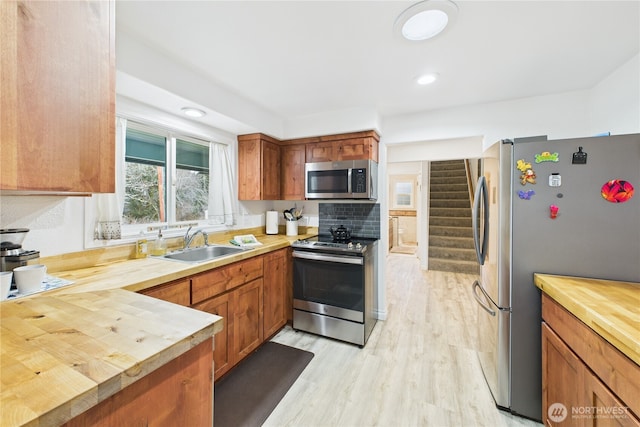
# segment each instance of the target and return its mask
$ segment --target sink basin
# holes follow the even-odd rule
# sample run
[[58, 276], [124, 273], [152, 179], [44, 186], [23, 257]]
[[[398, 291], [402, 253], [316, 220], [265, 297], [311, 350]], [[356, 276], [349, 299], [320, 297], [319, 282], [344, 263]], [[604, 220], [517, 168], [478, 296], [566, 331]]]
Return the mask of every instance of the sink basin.
[[208, 246], [194, 248], [190, 248], [173, 252], [160, 257], [165, 259], [186, 262], [195, 263], [208, 261], [245, 251], [245, 249], [237, 247], [220, 245], [210, 245]]

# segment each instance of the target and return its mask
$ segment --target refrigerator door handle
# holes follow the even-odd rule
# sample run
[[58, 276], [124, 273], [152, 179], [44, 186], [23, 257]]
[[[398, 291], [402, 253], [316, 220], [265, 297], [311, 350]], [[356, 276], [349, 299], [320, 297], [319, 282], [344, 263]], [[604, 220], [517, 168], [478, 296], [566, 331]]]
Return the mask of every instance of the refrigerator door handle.
[[[474, 241], [474, 245], [478, 262], [480, 265], [484, 265], [487, 250], [489, 227], [489, 200], [485, 176], [481, 176], [478, 180], [474, 197], [474, 201], [472, 211], [472, 224]], [[482, 245], [480, 245], [480, 228], [478, 223], [479, 215], [479, 211], [482, 206], [483, 210], [483, 217]]]

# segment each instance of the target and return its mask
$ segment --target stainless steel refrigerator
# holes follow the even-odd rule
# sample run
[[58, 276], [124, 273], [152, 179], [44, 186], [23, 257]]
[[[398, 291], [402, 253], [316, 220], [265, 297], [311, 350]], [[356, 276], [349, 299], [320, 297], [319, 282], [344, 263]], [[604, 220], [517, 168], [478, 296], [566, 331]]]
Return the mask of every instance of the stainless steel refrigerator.
[[487, 149], [481, 163], [481, 174], [476, 187], [474, 203], [474, 238], [481, 270], [480, 279], [472, 285], [472, 295], [478, 301], [479, 357], [485, 377], [498, 407], [529, 418], [541, 420], [541, 311], [540, 292], [533, 283], [533, 273], [541, 273], [640, 282], [640, 135], [625, 135], [548, 141], [544, 140], [500, 141]]

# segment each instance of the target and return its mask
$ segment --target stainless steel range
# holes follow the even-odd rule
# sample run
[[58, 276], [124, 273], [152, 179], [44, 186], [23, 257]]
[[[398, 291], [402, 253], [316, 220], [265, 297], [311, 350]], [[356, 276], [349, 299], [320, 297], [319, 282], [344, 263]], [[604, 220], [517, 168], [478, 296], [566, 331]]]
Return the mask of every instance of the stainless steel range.
[[364, 346], [375, 325], [374, 306], [377, 277], [377, 239], [364, 239], [338, 233], [338, 241], [332, 236], [321, 235], [315, 238], [293, 242], [293, 283], [294, 287], [293, 316], [293, 328]]

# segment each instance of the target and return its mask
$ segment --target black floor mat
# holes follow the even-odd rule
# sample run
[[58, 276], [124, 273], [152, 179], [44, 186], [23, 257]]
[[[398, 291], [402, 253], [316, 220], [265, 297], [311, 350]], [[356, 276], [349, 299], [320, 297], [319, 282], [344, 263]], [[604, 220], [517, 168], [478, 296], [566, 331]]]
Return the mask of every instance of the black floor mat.
[[273, 342], [267, 342], [249, 356], [214, 385], [214, 427], [248, 427], [261, 426], [314, 356], [312, 353]]

